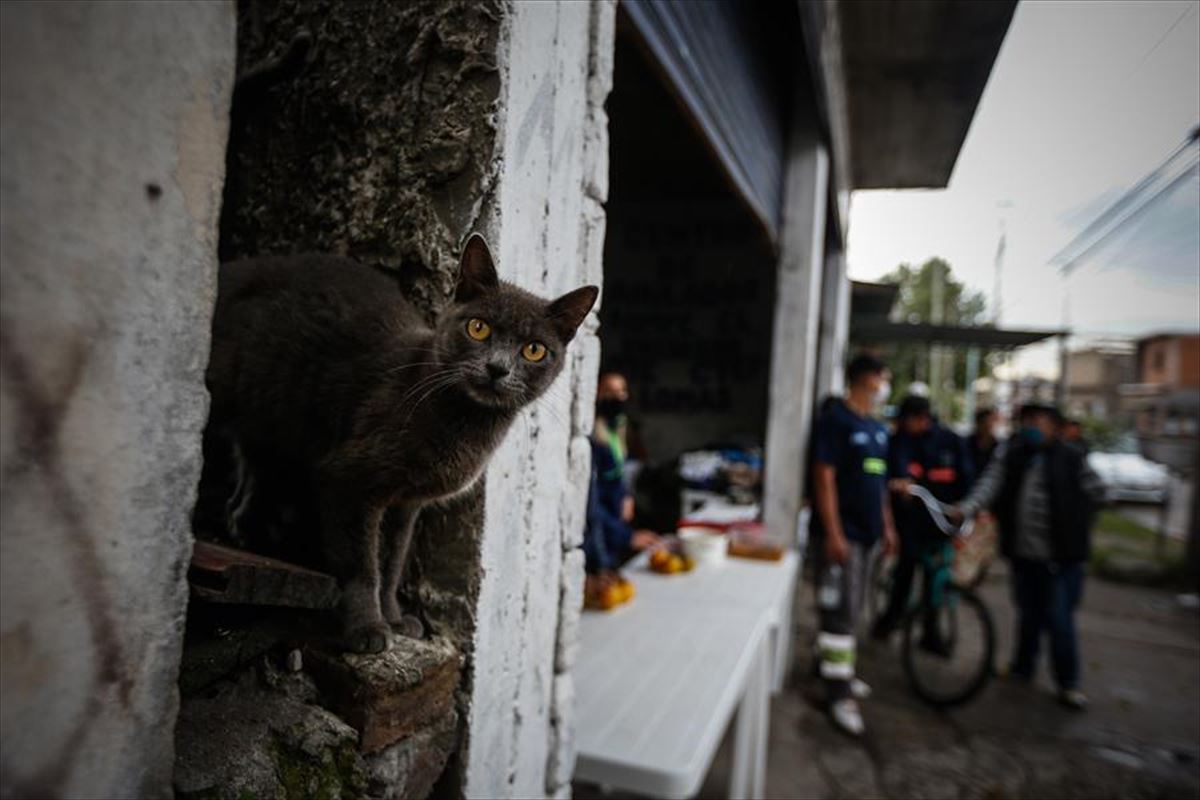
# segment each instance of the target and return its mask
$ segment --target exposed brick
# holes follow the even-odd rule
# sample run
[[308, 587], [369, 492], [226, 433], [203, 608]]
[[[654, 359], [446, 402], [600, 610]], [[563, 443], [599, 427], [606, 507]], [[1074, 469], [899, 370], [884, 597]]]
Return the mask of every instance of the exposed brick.
[[375, 752], [435, 723], [453, 710], [455, 689], [458, 683], [462, 660], [457, 650], [443, 640], [421, 641], [394, 636], [391, 647], [383, 653], [362, 655], [312, 648], [306, 651], [304, 659], [308, 672], [314, 677], [327, 705], [360, 733], [360, 749], [367, 753]]
[[432, 723], [426, 728], [366, 758], [369, 796], [381, 800], [417, 800], [428, 797], [454, 749], [457, 741], [458, 714], [452, 709], [448, 714]]

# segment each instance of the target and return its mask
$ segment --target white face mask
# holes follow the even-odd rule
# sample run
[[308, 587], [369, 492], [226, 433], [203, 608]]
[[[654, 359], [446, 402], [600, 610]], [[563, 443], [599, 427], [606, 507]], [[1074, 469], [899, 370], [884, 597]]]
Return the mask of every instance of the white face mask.
[[890, 382], [885, 380], [881, 383], [876, 391], [874, 399], [876, 405], [881, 406], [885, 404], [891, 395], [891, 386]]

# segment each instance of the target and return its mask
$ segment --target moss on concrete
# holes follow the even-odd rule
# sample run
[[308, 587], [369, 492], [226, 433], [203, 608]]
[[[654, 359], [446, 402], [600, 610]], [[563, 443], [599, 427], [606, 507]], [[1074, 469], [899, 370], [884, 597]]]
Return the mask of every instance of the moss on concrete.
[[278, 781], [284, 798], [311, 798], [315, 800], [349, 800], [365, 797], [367, 780], [361, 759], [352, 743], [344, 742], [336, 746], [323, 748], [314, 754], [297, 748], [286, 737], [276, 736], [271, 748]]

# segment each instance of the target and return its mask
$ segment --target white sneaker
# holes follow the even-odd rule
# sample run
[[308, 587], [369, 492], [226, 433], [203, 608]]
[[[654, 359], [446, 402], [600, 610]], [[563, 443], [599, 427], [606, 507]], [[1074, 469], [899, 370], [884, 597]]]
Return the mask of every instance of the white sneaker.
[[857, 701], [851, 697], [833, 702], [830, 708], [830, 717], [835, 726], [844, 732], [855, 737], [861, 736], [866, 728]]
[[1059, 698], [1060, 703], [1070, 709], [1079, 711], [1086, 710], [1088, 703], [1088, 698], [1083, 692], [1077, 689], [1069, 689], [1060, 691]]
[[872, 689], [870, 685], [858, 678], [853, 678], [850, 684], [850, 689], [852, 697], [858, 700], [864, 700], [869, 698], [872, 693]]

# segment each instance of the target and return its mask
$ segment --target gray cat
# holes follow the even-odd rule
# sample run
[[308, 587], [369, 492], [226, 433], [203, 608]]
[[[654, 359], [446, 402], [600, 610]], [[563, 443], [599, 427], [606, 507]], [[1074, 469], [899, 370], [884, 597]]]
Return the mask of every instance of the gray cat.
[[465, 245], [455, 298], [431, 329], [401, 295], [394, 280], [367, 266], [334, 255], [263, 258], [221, 265], [207, 383], [213, 399], [207, 435], [217, 433], [233, 441], [247, 473], [240, 494], [252, 478], [267, 498], [307, 493], [315, 511], [322, 562], [341, 583], [341, 611], [347, 647], [359, 653], [385, 650], [389, 630], [420, 636], [420, 622], [404, 614], [396, 597], [420, 508], [467, 491], [478, 481], [492, 452], [520, 410], [541, 395], [564, 367], [567, 346], [597, 298], [598, 288], [586, 285], [550, 302], [499, 280], [484, 239], [474, 234]]

